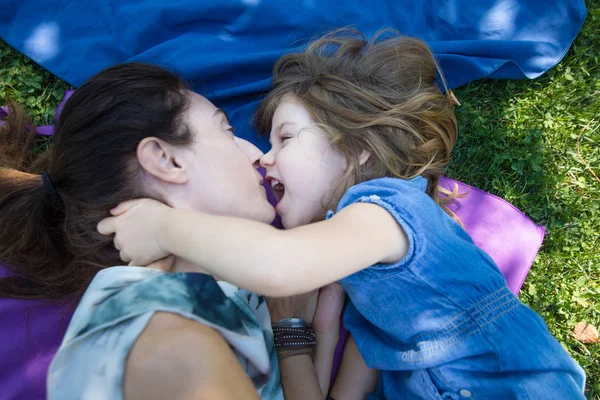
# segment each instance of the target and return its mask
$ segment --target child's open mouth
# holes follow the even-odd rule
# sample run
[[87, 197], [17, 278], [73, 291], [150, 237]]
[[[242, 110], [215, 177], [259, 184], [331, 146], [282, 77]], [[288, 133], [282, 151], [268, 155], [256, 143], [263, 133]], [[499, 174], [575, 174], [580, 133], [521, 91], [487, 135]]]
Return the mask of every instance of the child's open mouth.
[[266, 178], [268, 179], [273, 192], [278, 201], [279, 203], [283, 197], [285, 193], [285, 186], [275, 178]]

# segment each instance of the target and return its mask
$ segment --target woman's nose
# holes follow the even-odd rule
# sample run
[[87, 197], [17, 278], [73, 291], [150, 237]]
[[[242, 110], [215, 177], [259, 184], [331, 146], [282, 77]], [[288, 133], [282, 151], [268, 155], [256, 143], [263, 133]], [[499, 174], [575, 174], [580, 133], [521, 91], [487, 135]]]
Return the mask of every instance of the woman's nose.
[[256, 168], [260, 168], [260, 161], [264, 155], [262, 151], [253, 144], [243, 139], [236, 137], [235, 140], [237, 144], [246, 154], [251, 164]]

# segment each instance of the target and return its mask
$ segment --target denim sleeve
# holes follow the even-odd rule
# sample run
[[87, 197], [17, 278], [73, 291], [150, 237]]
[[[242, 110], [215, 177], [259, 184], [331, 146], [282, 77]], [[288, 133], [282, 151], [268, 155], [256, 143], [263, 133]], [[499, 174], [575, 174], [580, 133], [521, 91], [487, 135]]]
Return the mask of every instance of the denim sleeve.
[[408, 239], [408, 251], [404, 258], [394, 264], [377, 264], [370, 267], [370, 271], [379, 270], [397, 270], [406, 268], [421, 255], [426, 244], [421, 226], [422, 222], [417, 213], [427, 211], [423, 206], [429, 207], [431, 203], [435, 204], [431, 198], [425, 193], [426, 180], [421, 177], [408, 181], [391, 178], [384, 178], [373, 180], [359, 184], [351, 188], [345, 193], [337, 207], [338, 212], [342, 209], [354, 203], [369, 203], [378, 205], [390, 213], [402, 228]]

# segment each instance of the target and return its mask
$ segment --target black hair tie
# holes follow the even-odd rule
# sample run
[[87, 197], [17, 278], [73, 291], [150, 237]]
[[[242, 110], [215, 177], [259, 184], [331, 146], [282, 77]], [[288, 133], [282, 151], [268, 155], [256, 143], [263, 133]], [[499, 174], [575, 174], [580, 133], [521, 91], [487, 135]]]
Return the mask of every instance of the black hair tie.
[[60, 198], [60, 197], [57, 191], [53, 182], [49, 176], [46, 172], [47, 171], [42, 171], [41, 175], [43, 184], [45, 189], [50, 196], [52, 198], [56, 198], [54, 199]]

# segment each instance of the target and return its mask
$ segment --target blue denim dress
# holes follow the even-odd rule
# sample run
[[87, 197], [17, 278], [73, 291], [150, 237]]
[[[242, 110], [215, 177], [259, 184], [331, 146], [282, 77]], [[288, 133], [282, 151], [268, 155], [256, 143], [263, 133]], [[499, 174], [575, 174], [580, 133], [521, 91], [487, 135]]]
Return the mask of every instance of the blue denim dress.
[[151, 268], [129, 267], [112, 267], [100, 271], [87, 289], [74, 314], [62, 343], [49, 368], [47, 385], [49, 400], [75, 400], [122, 399], [123, 374], [130, 349], [156, 311], [175, 313], [211, 327], [218, 331], [228, 343], [249, 377], [253, 382], [260, 397], [269, 400], [284, 400], [280, 382], [277, 355], [275, 350], [269, 314], [263, 297], [222, 282], [217, 282], [212, 276], [196, 273], [166, 273]]
[[469, 235], [425, 193], [427, 181], [420, 177], [409, 181], [390, 178], [383, 178], [361, 183], [349, 189], [338, 204], [338, 210], [358, 202], [377, 204], [387, 210], [398, 222], [408, 237], [409, 249], [405, 257], [396, 264], [376, 264], [339, 281], [349, 296], [344, 321], [368, 366], [381, 371], [378, 387], [371, 399], [561, 399], [584, 399], [585, 373], [549, 332], [543, 320], [515, 297], [507, 287], [504, 278], [490, 257], [474, 245]]

